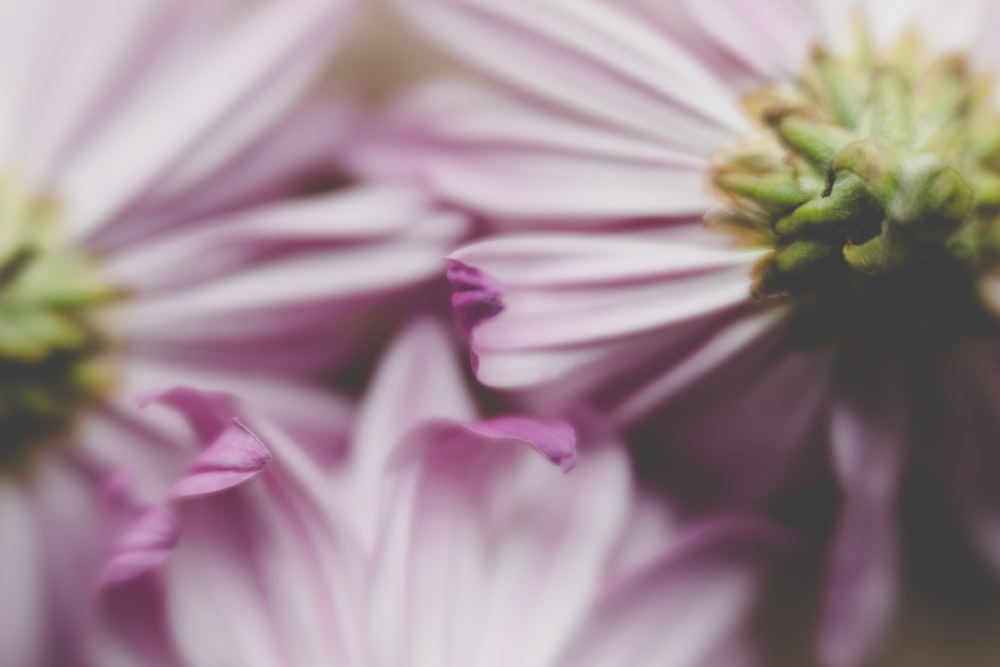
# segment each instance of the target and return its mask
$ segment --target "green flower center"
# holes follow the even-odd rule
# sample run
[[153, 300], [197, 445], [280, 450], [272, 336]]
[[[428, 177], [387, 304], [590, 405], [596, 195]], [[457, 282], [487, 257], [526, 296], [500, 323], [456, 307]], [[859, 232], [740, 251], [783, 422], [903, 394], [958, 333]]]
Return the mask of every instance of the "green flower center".
[[855, 56], [837, 57], [816, 49], [798, 82], [771, 86], [745, 99], [745, 106], [759, 131], [716, 156], [709, 181], [721, 204], [708, 215], [707, 224], [737, 231], [749, 244], [771, 248], [754, 270], [753, 295], [761, 299], [781, 298], [801, 306], [810, 327], [828, 328], [831, 321], [895, 338], [905, 329], [910, 337], [940, 338], [956, 327], [991, 322], [975, 297], [977, 278], [1000, 260], [1000, 115], [991, 107], [992, 81], [974, 77], [962, 58], [954, 55], [922, 60], [919, 41], [910, 35], [879, 57], [873, 56], [869, 41], [862, 36]]
[[51, 201], [28, 198], [20, 188], [0, 183], [0, 472], [23, 468], [40, 445], [57, 440], [69, 430], [79, 411], [108, 388], [109, 378], [104, 360], [108, 344], [97, 325], [96, 311], [121, 295], [102, 278], [94, 258], [64, 242], [58, 235], [58, 211]]

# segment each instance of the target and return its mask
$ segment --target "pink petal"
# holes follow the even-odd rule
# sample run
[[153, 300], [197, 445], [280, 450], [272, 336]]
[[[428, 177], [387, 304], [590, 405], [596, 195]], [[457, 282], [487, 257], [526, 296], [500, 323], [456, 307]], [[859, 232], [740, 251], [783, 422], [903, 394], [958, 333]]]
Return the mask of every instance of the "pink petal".
[[337, 485], [343, 491], [345, 503], [351, 507], [366, 542], [370, 547], [376, 530], [380, 496], [384, 490], [387, 463], [403, 438], [418, 425], [431, 420], [473, 420], [476, 414], [474, 400], [459, 362], [452, 336], [444, 327], [431, 319], [421, 319], [409, 325], [390, 343], [370, 381], [353, 427], [348, 459], [341, 467]]
[[[49, 45], [51, 52], [60, 54], [50, 62], [48, 76], [37, 78], [45, 84], [36, 109], [25, 129], [25, 161], [37, 181], [47, 183], [88, 137], [88, 133], [98, 131], [103, 115], [122, 102], [141, 82], [143, 72], [147, 79], [154, 74], [176, 42], [175, 38], [199, 24], [222, 4], [217, 0], [196, 4], [171, 2], [167, 0], [101, 0], [90, 4], [84, 12], [77, 3], [64, 3], [60, 18], [50, 23], [63, 29], [49, 31], [59, 44]], [[42, 0], [31, 4], [55, 6], [59, 3]], [[26, 62], [17, 61], [17, 67], [26, 68]]]
[[178, 387], [144, 398], [143, 403], [160, 402], [175, 408], [186, 418], [200, 438], [206, 441], [204, 449], [196, 457], [184, 476], [175, 483], [168, 494], [173, 499], [216, 493], [238, 485], [260, 473], [271, 461], [271, 454], [258, 438], [237, 419], [237, 403], [234, 397], [226, 394], [203, 392], [183, 387]]
[[178, 498], [215, 493], [236, 486], [257, 475], [271, 462], [271, 454], [258, 439], [241, 424], [234, 422], [227, 427], [215, 440], [212, 444], [197, 457], [185, 477], [175, 483], [170, 493], [170, 498]]
[[505, 387], [528, 386], [551, 382], [572, 370], [583, 368], [632, 347], [628, 360], [635, 360], [643, 345], [635, 345], [640, 335], [664, 341], [662, 349], [669, 349], [669, 330], [726, 313], [749, 302], [749, 269], [757, 254], [719, 249], [694, 243], [578, 234], [499, 236], [461, 249], [451, 256], [456, 267], [450, 274], [457, 291], [454, 298], [460, 321], [471, 329], [470, 339], [473, 356], [479, 360], [478, 378], [486, 384]]
[[[214, 230], [180, 236], [113, 266], [120, 275], [134, 276], [133, 281], [154, 291], [140, 295], [124, 312], [123, 327], [136, 350], [163, 358], [186, 358], [189, 363], [288, 370], [309, 369], [353, 358], [376, 342], [355, 322], [378, 314], [388, 318], [405, 311], [415, 292], [442, 273], [442, 257], [466, 232], [466, 221], [459, 215], [434, 210], [423, 195], [410, 188], [377, 187], [274, 207], [240, 215]], [[179, 259], [194, 266], [189, 277], [176, 278], [176, 268]], [[141, 260], [146, 258], [149, 275], [144, 275]]]
[[395, 481], [383, 519], [372, 577], [369, 644], [377, 651], [374, 662], [403, 661], [413, 665], [474, 664], [549, 665], [600, 587], [606, 563], [628, 515], [629, 476], [626, 452], [618, 443], [583, 450], [577, 468], [567, 475], [510, 435], [525, 436], [524, 425], [506, 421], [485, 425], [435, 424], [416, 431], [396, 456]]
[[700, 215], [711, 203], [704, 185], [706, 146], [689, 147], [690, 136], [681, 124], [671, 123], [677, 135], [653, 141], [573, 117], [562, 117], [493, 93], [471, 88], [440, 85], [423, 90], [395, 109], [375, 132], [372, 140], [359, 147], [359, 161], [364, 172], [391, 177], [403, 177], [423, 184], [445, 197], [515, 224], [551, 219], [591, 224], [608, 217]]
[[471, 431], [491, 439], [506, 440], [514, 440], [525, 443], [531, 446], [553, 463], [557, 464], [566, 473], [575, 467], [577, 458], [576, 435], [572, 426], [565, 422], [541, 422], [518, 416], [506, 416], [490, 420], [472, 423], [468, 427]]
[[898, 535], [896, 510], [907, 442], [907, 427], [903, 402], [904, 388], [900, 377], [876, 378], [866, 364], [863, 383], [856, 382], [851, 394], [836, 404], [830, 423], [831, 454], [843, 495], [841, 512], [828, 563], [826, 591], [819, 636], [819, 653], [823, 663], [832, 667], [853, 667], [868, 664], [883, 640], [895, 608], [898, 583], [897, 543]]
[[114, 586], [137, 577], [161, 565], [165, 562], [176, 545], [179, 538], [179, 527], [176, 519], [167, 509], [154, 505], [141, 515], [118, 540], [106, 564], [102, 578], [102, 585]]
[[[297, 0], [293, 2], [269, 2], [249, 10], [242, 20], [231, 23], [231, 34], [214, 35], [198, 56], [196, 68], [189, 60], [163, 72], [142, 91], [117, 109], [96, 138], [80, 151], [60, 179], [60, 189], [68, 201], [69, 225], [79, 235], [96, 230], [160, 182], [196, 182], [237, 152], [281, 115], [321, 68], [331, 43], [327, 38], [342, 25], [349, 1]], [[173, 110], [168, 122], [162, 122], [164, 108]], [[147, 130], [152, 124], [160, 129], [152, 136]], [[197, 51], [192, 47], [187, 58], [193, 58]]]
[[465, 264], [458, 260], [450, 259], [447, 277], [453, 288], [452, 303], [458, 321], [467, 336], [476, 326], [502, 312], [503, 308], [502, 300], [503, 288], [499, 282], [487, 273]]
[[5, 484], [0, 489], [0, 528], [5, 536], [0, 555], [0, 584], [4, 592], [0, 608], [0, 643], [4, 661], [16, 665], [32, 665], [43, 664], [43, 654], [47, 640], [46, 633], [47, 618], [45, 582], [46, 578], [44, 544], [41, 538], [38, 518], [30, 497], [15, 485]]
[[775, 0], [764, 4], [741, 0], [725, 2], [718, 0], [697, 1], [689, 0], [685, 5], [698, 19], [703, 29], [716, 38], [718, 47], [731, 52], [773, 81], [794, 77], [799, 74], [811, 47], [815, 44], [819, 26], [817, 17], [810, 15], [807, 1], [799, 0]]
[[628, 665], [636, 667], [749, 666], [760, 664], [751, 635], [753, 615], [767, 570], [789, 554], [792, 543], [787, 534], [760, 519], [734, 516], [704, 521], [680, 532], [656, 560], [637, 570], [605, 593], [555, 665], [570, 667]]
[[694, 59], [620, 8], [605, 4], [555, 0], [526, 3], [502, 3], [485, 0], [424, 0], [398, 3], [421, 26], [464, 60], [485, 70], [549, 106], [652, 140], [674, 135], [682, 126], [693, 144], [709, 148], [733, 132], [741, 132], [746, 124], [732, 91], [725, 90]]
[[[189, 233], [177, 237], [201, 241], [200, 232], [220, 234], [215, 225], [229, 223], [228, 212], [244, 209], [293, 194], [319, 175], [326, 175], [339, 170], [344, 158], [345, 146], [351, 142], [359, 121], [357, 110], [345, 100], [324, 98], [299, 105], [287, 112], [249, 144], [216, 170], [198, 181], [171, 188], [163, 183], [156, 193], [130, 209], [128, 227], [118, 226], [114, 234], [105, 234], [100, 239], [102, 253], [113, 252], [127, 260], [134, 255], [145, 255], [144, 250], [164, 244], [163, 233], [169, 231], [185, 231]], [[316, 142], [315, 137], [323, 135], [326, 141]]]

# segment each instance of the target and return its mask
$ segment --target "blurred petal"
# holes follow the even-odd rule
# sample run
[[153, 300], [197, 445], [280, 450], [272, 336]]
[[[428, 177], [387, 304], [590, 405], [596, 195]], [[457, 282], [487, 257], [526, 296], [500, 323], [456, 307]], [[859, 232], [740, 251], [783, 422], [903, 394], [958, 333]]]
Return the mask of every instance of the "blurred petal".
[[762, 520], [744, 517], [725, 517], [699, 523], [679, 533], [669, 548], [663, 551], [656, 559], [615, 584], [601, 598], [575, 636], [570, 648], [555, 664], [567, 667], [597, 667], [626, 664], [635, 667], [684, 667], [724, 665], [732, 667], [761, 664], [750, 629], [765, 572], [790, 552], [791, 542], [788, 535]]
[[854, 667], [868, 664], [884, 636], [895, 609], [899, 575], [897, 557], [897, 504], [908, 437], [902, 378], [892, 369], [878, 378], [874, 372], [862, 372], [850, 386], [851, 393], [835, 403], [830, 423], [831, 456], [843, 496], [842, 506], [827, 568], [826, 591], [819, 638], [819, 654], [823, 663], [832, 667]]
[[519, 91], [560, 110], [650, 140], [664, 140], [685, 132], [688, 146], [707, 150], [746, 127], [733, 91], [725, 90], [697, 61], [650, 28], [613, 5], [569, 0], [546, 0], [516, 4], [474, 0], [419, 0], [397, 3], [414, 21], [464, 60], [496, 76]]
[[[295, 0], [291, 2], [268, 2], [247, 11], [247, 15], [235, 24], [230, 34], [218, 35], [194, 68], [190, 61], [176, 65], [146, 86], [104, 124], [104, 130], [82, 149], [59, 179], [59, 189], [69, 201], [69, 225], [78, 237], [94, 231], [163, 179], [192, 182], [202, 178], [253, 139], [288, 108], [322, 65], [329, 43], [327, 36], [341, 27], [350, 2], [331, 0]], [[167, 123], [161, 122], [164, 108], [175, 110]], [[147, 129], [152, 125], [159, 129], [152, 136]], [[180, 106], [173, 103], [179, 97], [186, 101]], [[176, 172], [183, 157], [183, 174]]]
[[370, 140], [359, 147], [359, 163], [364, 172], [385, 177], [403, 177], [422, 184], [446, 198], [522, 226], [549, 218], [566, 221], [635, 216], [700, 215], [711, 203], [704, 185], [706, 146], [695, 150], [682, 143], [687, 139], [683, 126], [671, 123], [677, 135], [654, 142], [584, 120], [550, 114], [486, 90], [440, 84], [423, 90], [392, 110]]

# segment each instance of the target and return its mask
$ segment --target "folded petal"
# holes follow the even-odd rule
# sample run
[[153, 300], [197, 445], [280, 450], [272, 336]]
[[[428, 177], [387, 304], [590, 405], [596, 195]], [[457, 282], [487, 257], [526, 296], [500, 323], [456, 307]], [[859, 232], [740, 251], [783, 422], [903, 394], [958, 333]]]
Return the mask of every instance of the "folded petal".
[[684, 240], [618, 237], [576, 234], [545, 235], [498, 236], [453, 252], [449, 276], [457, 290], [453, 299], [460, 320], [470, 331], [470, 341], [480, 380], [493, 386], [524, 387], [546, 383], [631, 348], [630, 363], [641, 357], [655, 339], [660, 339], [665, 356], [669, 356], [671, 330], [721, 316], [749, 303], [748, 270], [758, 255]]
[[[150, 576], [162, 583], [155, 595], [164, 613], [158, 618], [157, 603], [144, 607], [149, 623], [161, 623], [182, 664], [209, 666], [231, 661], [261, 667], [277, 664], [361, 664], [352, 658], [360, 633], [353, 625], [351, 610], [356, 608], [362, 554], [346, 520], [337, 521], [327, 481], [305, 453], [279, 430], [250, 414], [247, 407], [231, 397], [175, 388], [160, 399], [181, 412], [192, 424], [195, 437], [205, 448], [185, 476], [176, 483], [166, 506], [143, 514], [118, 545], [106, 579], [110, 609], [149, 594]], [[113, 646], [139, 646], [121, 620], [111, 613], [106, 619]], [[161, 529], [164, 516], [173, 517], [176, 534]], [[137, 577], [139, 567], [157, 566], [144, 577]]]

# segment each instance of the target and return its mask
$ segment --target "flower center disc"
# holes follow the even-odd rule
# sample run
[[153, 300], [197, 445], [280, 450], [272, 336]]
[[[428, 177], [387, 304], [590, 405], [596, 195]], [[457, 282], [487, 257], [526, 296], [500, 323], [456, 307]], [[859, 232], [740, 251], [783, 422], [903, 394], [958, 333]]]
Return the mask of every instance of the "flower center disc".
[[107, 343], [94, 324], [92, 310], [120, 296], [101, 276], [92, 258], [62, 243], [57, 236], [56, 209], [50, 202], [26, 199], [20, 190], [0, 185], [0, 435], [0, 472], [23, 468], [37, 446], [67, 432], [80, 408], [107, 388], [108, 378], [100, 361]]
[[715, 155], [709, 182], [720, 203], [706, 218], [709, 225], [734, 231], [750, 244], [772, 249], [755, 268], [752, 293], [759, 299], [779, 298], [791, 300], [813, 334], [829, 331], [831, 324], [885, 337], [939, 340], [963, 325], [993, 325], [974, 295], [977, 276], [1000, 257], [1000, 116], [991, 108], [992, 82], [973, 78], [964, 60], [956, 55], [922, 60], [919, 41], [909, 34], [877, 60], [863, 35], [854, 57], [837, 57], [816, 49], [797, 83], [773, 85], [746, 98], [744, 106], [759, 130], [739, 144]]

